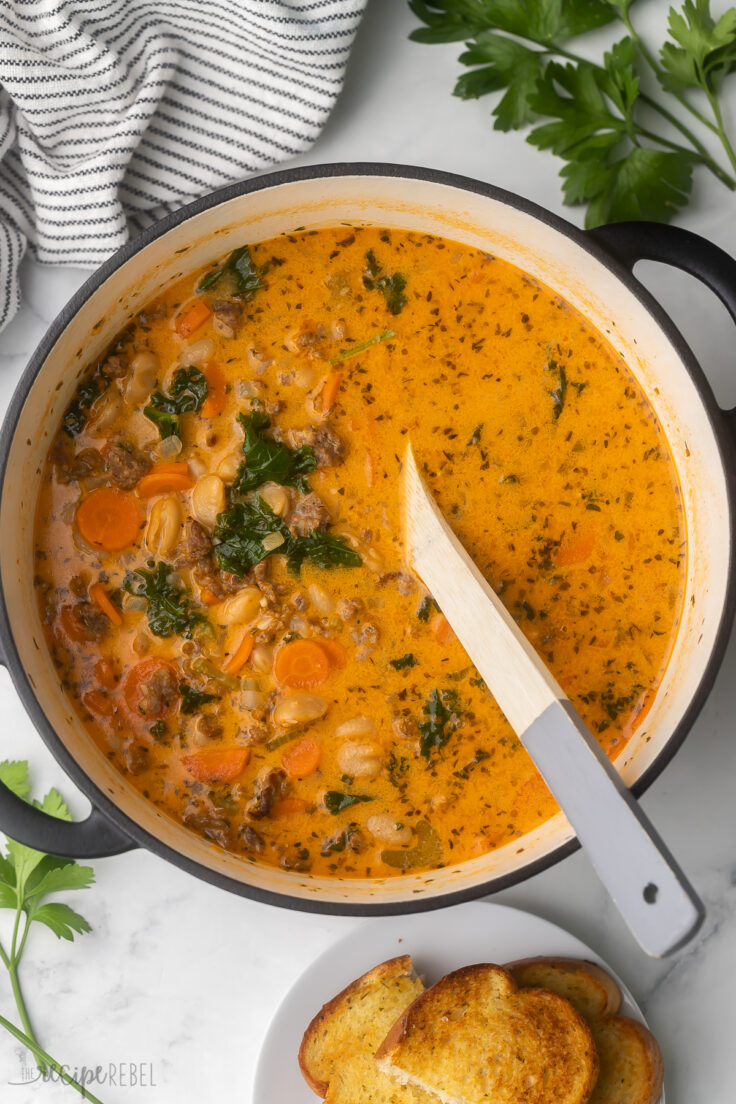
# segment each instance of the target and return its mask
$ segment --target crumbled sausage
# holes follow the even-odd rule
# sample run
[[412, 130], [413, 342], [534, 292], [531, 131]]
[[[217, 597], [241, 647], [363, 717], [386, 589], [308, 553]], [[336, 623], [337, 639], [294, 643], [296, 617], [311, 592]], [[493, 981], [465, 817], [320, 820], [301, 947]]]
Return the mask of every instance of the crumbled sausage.
[[55, 462], [56, 475], [59, 482], [66, 484], [96, 475], [102, 472], [104, 465], [103, 457], [97, 449], [88, 448], [82, 450], [77, 454], [70, 457], [66, 452], [59, 449], [56, 455]]
[[169, 666], [163, 666], [156, 669], [148, 679], [141, 681], [138, 696], [138, 710], [145, 716], [159, 716], [167, 710], [174, 702], [178, 695], [178, 682], [174, 672]]
[[282, 768], [268, 767], [263, 769], [255, 779], [252, 798], [246, 808], [246, 814], [255, 819], [261, 819], [268, 816], [277, 800], [282, 796], [286, 782], [286, 773]]
[[110, 622], [98, 606], [90, 602], [82, 601], [72, 606], [72, 616], [88, 639], [98, 640], [105, 636], [109, 628]]
[[307, 872], [311, 869], [312, 863], [308, 849], [300, 846], [294, 846], [284, 849], [279, 859], [280, 864], [285, 870], [300, 872]]
[[379, 630], [376, 624], [372, 622], [365, 622], [361, 625], [351, 630], [351, 634], [356, 643], [361, 644], [374, 644], [378, 642], [379, 636]]
[[413, 593], [417, 586], [416, 580], [407, 572], [397, 570], [386, 573], [378, 577], [378, 586], [385, 586], [389, 584], [394, 584], [401, 595], [407, 596]]
[[396, 736], [405, 740], [412, 740], [418, 738], [418, 729], [416, 721], [411, 716], [404, 716], [397, 714], [392, 717], [392, 728]]
[[195, 806], [188, 809], [182, 817], [184, 824], [226, 849], [230, 846], [231, 838], [231, 829], [224, 817], [219, 813]]
[[312, 492], [300, 498], [291, 513], [289, 520], [289, 527], [296, 536], [305, 536], [315, 530], [325, 531], [331, 520], [330, 515], [324, 504], [317, 494]]
[[286, 339], [286, 345], [293, 352], [305, 354], [312, 358], [319, 358], [323, 359], [326, 355], [324, 346], [328, 338], [327, 328], [322, 324], [316, 324], [308, 321], [301, 329], [290, 334]]
[[137, 775], [147, 768], [149, 764], [148, 757], [148, 749], [146, 746], [131, 740], [126, 743], [123, 749], [123, 757], [126, 770], [133, 775]]
[[327, 467], [339, 464], [344, 458], [346, 450], [344, 443], [336, 433], [326, 425], [315, 428], [312, 444], [318, 467]]
[[242, 313], [242, 305], [231, 300], [216, 299], [213, 304], [213, 326], [225, 338], [235, 338]]
[[105, 453], [105, 466], [112, 483], [125, 490], [131, 490], [137, 483], [151, 468], [151, 460], [146, 454], [137, 449], [130, 443], [122, 441], [110, 446]]
[[198, 717], [196, 723], [197, 730], [205, 739], [215, 739], [221, 737], [224, 731], [223, 726], [215, 715], [202, 713]]
[[263, 560], [253, 567], [252, 574], [256, 585], [270, 604], [275, 604], [277, 597], [275, 589], [268, 577], [270, 568], [267, 560]]
[[260, 834], [250, 825], [245, 824], [240, 830], [240, 835], [243, 841], [248, 848], [257, 853], [263, 852], [265, 846], [264, 841]]
[[[243, 728], [239, 728], [239, 739], [248, 746], [252, 746], [265, 743], [270, 734], [270, 730], [267, 725], [254, 721]], [[250, 712], [255, 714], [255, 711]]]
[[115, 379], [123, 377], [127, 374], [129, 367], [128, 357], [123, 354], [110, 355], [103, 365], [101, 371], [109, 379]]
[[212, 541], [206, 528], [190, 516], [185, 522], [183, 539], [177, 546], [174, 551], [172, 562], [175, 567], [186, 567], [209, 559], [212, 551]]
[[337, 614], [343, 621], [347, 622], [353, 620], [362, 610], [364, 605], [361, 599], [343, 599], [338, 600], [336, 607]]

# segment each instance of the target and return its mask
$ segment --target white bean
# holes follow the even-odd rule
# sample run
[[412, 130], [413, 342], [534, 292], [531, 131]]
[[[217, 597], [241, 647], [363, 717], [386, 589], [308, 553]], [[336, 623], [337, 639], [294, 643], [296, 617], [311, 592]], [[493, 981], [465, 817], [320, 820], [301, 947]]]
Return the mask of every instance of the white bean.
[[271, 482], [267, 482], [261, 486], [258, 492], [277, 516], [283, 517], [288, 511], [290, 504], [290, 498], [288, 490], [284, 487], [278, 484]]
[[351, 777], [369, 780], [377, 777], [381, 769], [381, 752], [379, 748], [372, 744], [348, 741], [341, 746], [337, 754], [337, 761], [342, 773]]
[[217, 469], [217, 474], [226, 482], [231, 482], [235, 477], [238, 469], [243, 459], [243, 452], [240, 450], [229, 454], [220, 460]]
[[268, 673], [272, 670], [274, 657], [273, 649], [265, 645], [259, 645], [255, 646], [251, 655], [250, 665], [252, 669], [260, 674], [264, 674]]
[[376, 727], [375, 722], [372, 718], [366, 716], [358, 715], [344, 722], [337, 727], [334, 734], [341, 739], [353, 737], [373, 735]]
[[255, 586], [246, 586], [217, 606], [213, 608], [213, 614], [218, 624], [223, 625], [240, 625], [249, 623], [260, 613], [261, 591]]
[[146, 400], [155, 386], [159, 372], [159, 362], [157, 357], [149, 351], [143, 351], [138, 353], [132, 358], [130, 366], [131, 373], [124, 390], [126, 402], [132, 406], [139, 406]]
[[275, 725], [287, 727], [310, 723], [319, 719], [327, 712], [328, 704], [325, 699], [309, 694], [295, 694], [280, 700], [273, 710], [272, 718]]
[[307, 587], [310, 600], [318, 612], [325, 615], [330, 614], [334, 608], [334, 602], [330, 594], [321, 586], [317, 584], [311, 584]]
[[204, 338], [187, 345], [181, 350], [180, 357], [180, 361], [183, 366], [194, 366], [200, 368], [213, 358], [214, 352], [214, 342], [209, 338]]
[[107, 431], [120, 413], [122, 408], [122, 398], [117, 389], [111, 389], [97, 400], [92, 407], [88, 431], [92, 436], [97, 436]]
[[401, 846], [409, 844], [412, 838], [412, 828], [396, 821], [395, 817], [387, 813], [371, 815], [366, 821], [366, 828], [374, 837], [382, 842], [393, 845]]
[[199, 478], [192, 491], [192, 506], [194, 514], [197, 520], [208, 528], [213, 529], [216, 523], [217, 515], [223, 511], [226, 503], [225, 488], [223, 481], [218, 475], [209, 474]]
[[147, 548], [155, 555], [159, 557], [165, 557], [174, 547], [179, 540], [182, 520], [182, 513], [180, 504], [177, 498], [171, 494], [157, 500], [152, 507], [146, 528], [145, 541]]

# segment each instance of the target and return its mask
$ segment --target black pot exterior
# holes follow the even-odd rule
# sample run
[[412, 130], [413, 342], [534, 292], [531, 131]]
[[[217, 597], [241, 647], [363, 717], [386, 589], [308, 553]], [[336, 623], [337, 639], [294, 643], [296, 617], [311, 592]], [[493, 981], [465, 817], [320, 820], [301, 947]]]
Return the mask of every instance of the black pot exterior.
[[[0, 502], [8, 473], [8, 458], [21, 409], [47, 356], [69, 322], [98, 287], [137, 252], [175, 226], [215, 205], [267, 188], [302, 180], [350, 176], [407, 178], [450, 186], [484, 196], [528, 214], [573, 240], [608, 269], [637, 297], [678, 351], [695, 384], [719, 446], [721, 462], [727, 475], [731, 531], [731, 550], [727, 597], [708, 666], [684, 716], [658, 757], [631, 789], [637, 797], [652, 783], [679, 748], [705, 702], [723, 658], [736, 606], [736, 574], [733, 549], [736, 545], [736, 411], [720, 411], [703, 372], [673, 322], [630, 271], [639, 259], [656, 259], [686, 269], [709, 285], [720, 297], [736, 321], [736, 261], [713, 244], [693, 234], [657, 224], [618, 224], [588, 234], [525, 199], [478, 181], [435, 170], [386, 164], [357, 163], [327, 165], [280, 171], [227, 187], [192, 203], [153, 226], [115, 253], [75, 294], [51, 326], [32, 357], [13, 396], [0, 435]], [[116, 854], [140, 845], [211, 884], [262, 902], [302, 911], [350, 915], [385, 915], [415, 912], [456, 904], [503, 889], [546, 869], [578, 848], [575, 839], [520, 870], [466, 890], [429, 897], [417, 896], [403, 902], [356, 904], [295, 897], [262, 890], [223, 875], [173, 850], [126, 816], [91, 780], [67, 750], [49, 722], [24, 669], [16, 647], [0, 580], [0, 663], [7, 667], [27, 712], [60, 765], [92, 802], [93, 812], [87, 820], [77, 824], [55, 820], [28, 805], [0, 784], [0, 826], [15, 838], [46, 851], [76, 858]]]

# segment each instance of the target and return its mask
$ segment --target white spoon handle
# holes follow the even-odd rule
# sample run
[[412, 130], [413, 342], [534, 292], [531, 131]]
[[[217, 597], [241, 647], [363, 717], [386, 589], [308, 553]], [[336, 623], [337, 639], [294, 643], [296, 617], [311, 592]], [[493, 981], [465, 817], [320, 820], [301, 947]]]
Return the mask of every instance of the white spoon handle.
[[407, 560], [425, 582], [515, 732], [521, 739], [589, 855], [598, 874], [642, 948], [654, 957], [669, 954], [695, 934], [705, 911], [677, 864], [550, 672], [457, 539], [421, 479], [410, 447], [405, 464]]

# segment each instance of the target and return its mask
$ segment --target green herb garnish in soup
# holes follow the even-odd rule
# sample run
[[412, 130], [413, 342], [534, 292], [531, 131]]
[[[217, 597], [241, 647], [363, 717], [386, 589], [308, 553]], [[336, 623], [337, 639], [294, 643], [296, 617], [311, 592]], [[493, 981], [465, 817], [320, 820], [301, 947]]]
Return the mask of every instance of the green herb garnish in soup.
[[556, 813], [555, 803], [435, 602], [403, 561], [402, 458], [410, 438], [425, 477], [453, 529], [612, 758], [619, 755], [649, 707], [671, 651], [682, 600], [686, 547], [676, 479], [666, 440], [634, 377], [601, 334], [556, 294], [503, 261], [461, 244], [415, 232], [341, 227], [244, 246], [179, 281], [143, 310], [76, 384], [49, 452], [37, 508], [35, 574], [45, 636], [73, 709], [106, 756], [161, 811], [222, 849], [307, 876], [399, 876], [469, 859], [519, 839]]

